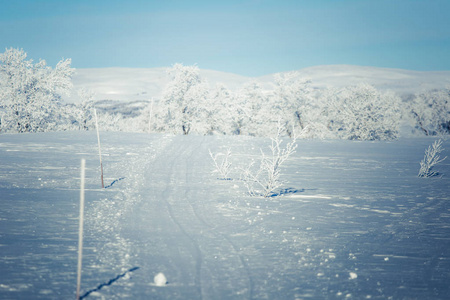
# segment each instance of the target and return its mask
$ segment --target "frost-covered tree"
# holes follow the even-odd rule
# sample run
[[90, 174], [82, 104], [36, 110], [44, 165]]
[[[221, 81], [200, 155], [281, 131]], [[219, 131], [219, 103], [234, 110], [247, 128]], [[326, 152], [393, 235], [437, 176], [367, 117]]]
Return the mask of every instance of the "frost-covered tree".
[[73, 117], [73, 122], [74, 126], [76, 126], [78, 130], [89, 130], [94, 128], [95, 124], [94, 123], [93, 116], [94, 100], [93, 102], [94, 97], [94, 93], [92, 91], [85, 89], [81, 89], [78, 91], [78, 95], [82, 102], [73, 106], [70, 113]]
[[274, 99], [273, 102], [273, 111], [275, 115], [275, 119], [281, 120], [285, 125], [288, 135], [292, 136], [292, 130], [295, 128], [304, 129], [313, 118], [311, 118], [314, 108], [315, 102], [312, 96], [312, 89], [310, 85], [310, 80], [299, 77], [299, 72], [289, 72], [274, 75], [273, 91], [272, 91]]
[[330, 129], [339, 134], [340, 137], [353, 140], [385, 140], [397, 138], [401, 116], [400, 111], [400, 98], [391, 92], [381, 93], [371, 86], [366, 84], [356, 86], [346, 87], [336, 91], [330, 95], [328, 116]]
[[234, 100], [234, 94], [229, 90], [222, 84], [217, 84], [210, 93], [209, 105], [207, 121], [211, 127], [211, 134], [216, 133], [228, 135], [229, 134], [237, 134], [238, 129], [239, 117], [240, 112], [237, 104]]
[[211, 102], [209, 100], [209, 91], [207, 83], [205, 81], [201, 81], [200, 83], [193, 86], [189, 89], [185, 95], [185, 98], [188, 108], [184, 117], [188, 120], [187, 124], [189, 124], [189, 132], [193, 132], [205, 135], [210, 134], [214, 131], [215, 123], [214, 116], [212, 115], [213, 109]]
[[235, 100], [240, 109], [235, 112], [239, 118], [239, 132], [240, 134], [256, 136], [266, 136], [271, 134], [266, 130], [273, 127], [276, 128], [276, 120], [270, 113], [272, 106], [269, 95], [264, 91], [259, 83], [254, 81], [247, 84], [239, 91]]
[[27, 54], [21, 49], [10, 48], [0, 55], [0, 91], [1, 107], [3, 111], [2, 122], [2, 129], [17, 132], [33, 132], [50, 130], [58, 121], [55, 117], [61, 95], [69, 92], [72, 87], [71, 78], [75, 70], [70, 67], [71, 63], [70, 59], [61, 60], [54, 69], [48, 66], [44, 59], [35, 64], [31, 59], [27, 61]]
[[313, 139], [332, 139], [337, 137], [337, 134], [332, 132], [330, 108], [333, 107], [332, 103], [335, 97], [335, 90], [331, 89], [321, 89], [319, 92], [317, 91], [310, 95], [309, 101], [302, 106], [301, 114], [302, 126], [298, 134], [298, 138]]
[[417, 94], [411, 103], [410, 107], [410, 111], [416, 127], [422, 131], [425, 135], [450, 134], [450, 89], [448, 88], [434, 91], [430, 91]]
[[162, 108], [160, 113], [161, 129], [183, 134], [186, 135], [190, 133], [195, 122], [195, 118], [199, 117], [199, 113], [200, 103], [205, 99], [200, 99], [204, 94], [202, 81], [199, 74], [199, 70], [197, 66], [185, 66], [181, 64], [175, 64], [167, 72], [170, 77], [170, 81], [163, 93], [161, 104]]

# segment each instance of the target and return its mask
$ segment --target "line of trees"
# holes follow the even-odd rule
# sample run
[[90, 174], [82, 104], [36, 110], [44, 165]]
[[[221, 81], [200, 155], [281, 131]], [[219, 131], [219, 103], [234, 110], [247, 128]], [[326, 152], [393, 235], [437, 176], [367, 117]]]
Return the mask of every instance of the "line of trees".
[[399, 138], [401, 125], [406, 123], [418, 133], [429, 135], [450, 134], [450, 89], [445, 89], [421, 93], [408, 100], [403, 100], [391, 91], [382, 92], [367, 84], [363, 84], [341, 88], [315, 89], [311, 87], [311, 82], [300, 77], [297, 72], [275, 74], [271, 89], [264, 89], [256, 82], [250, 82], [239, 90], [234, 92], [221, 85], [212, 88], [199, 77], [199, 69], [195, 66], [184, 66], [176, 63], [168, 72], [171, 80], [164, 93], [160, 104], [155, 112], [152, 130], [180, 134], [196, 133], [205, 135], [210, 134], [273, 136], [276, 132], [277, 122], [281, 121], [286, 129], [285, 134], [292, 136], [294, 130], [300, 138], [335, 138], [355, 140], [389, 140]]
[[[279, 121], [286, 128], [285, 135], [293, 136], [294, 131], [299, 138], [335, 138], [357, 140], [387, 140], [399, 137], [400, 124], [409, 123], [419, 135], [450, 134], [450, 89], [424, 92], [406, 100], [391, 92], [382, 92], [367, 84], [340, 88], [314, 89], [309, 81], [302, 78], [295, 72], [274, 75], [271, 89], [265, 89], [257, 82], [250, 82], [237, 91], [232, 91], [222, 84], [211, 87], [200, 75], [198, 67], [175, 64], [167, 71], [170, 81], [164, 90], [161, 100], [140, 109], [132, 117], [106, 111], [99, 114], [100, 127], [106, 130], [120, 131], [167, 132], [178, 134], [208, 134], [271, 136], [275, 135]], [[94, 105], [93, 96], [89, 91], [77, 91], [81, 99], [80, 104], [66, 104], [61, 102], [62, 95], [73, 92], [71, 79], [74, 73], [70, 59], [61, 60], [54, 69], [48, 66], [44, 60], [34, 63], [23, 50], [10, 48], [0, 55], [0, 132], [28, 132], [70, 130], [89, 130], [94, 128], [92, 109]]]

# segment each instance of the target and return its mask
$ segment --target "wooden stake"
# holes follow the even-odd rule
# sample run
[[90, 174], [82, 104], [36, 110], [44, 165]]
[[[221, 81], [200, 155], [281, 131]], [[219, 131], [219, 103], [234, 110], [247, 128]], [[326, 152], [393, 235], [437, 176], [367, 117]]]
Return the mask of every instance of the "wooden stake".
[[148, 131], [150, 134], [151, 130], [153, 110], [153, 97], [150, 105], [149, 119], [148, 126]]
[[102, 161], [101, 148], [99, 132], [98, 120], [96, 110], [94, 107], [94, 113], [95, 117], [96, 127], [98, 142], [99, 156], [100, 164], [101, 176], [101, 180], [102, 188], [104, 188], [103, 170]]
[[77, 278], [77, 282], [76, 299], [79, 300], [80, 298], [81, 275], [82, 263], [83, 236], [84, 211], [84, 200], [85, 194], [84, 196], [85, 174], [85, 159], [81, 159], [81, 173], [80, 196], [80, 202], [79, 223], [79, 227], [78, 250], [78, 257]]

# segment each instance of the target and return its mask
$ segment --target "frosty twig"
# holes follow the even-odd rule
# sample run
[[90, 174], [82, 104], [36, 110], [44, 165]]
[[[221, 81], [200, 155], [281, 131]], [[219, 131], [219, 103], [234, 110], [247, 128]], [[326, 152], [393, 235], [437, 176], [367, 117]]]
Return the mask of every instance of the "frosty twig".
[[423, 159], [420, 163], [420, 168], [419, 172], [418, 177], [426, 177], [424, 178], [437, 176], [439, 173], [433, 170], [432, 170], [434, 166], [443, 161], [448, 157], [445, 157], [441, 159], [439, 155], [444, 149], [442, 147], [442, 140], [440, 139], [431, 144], [425, 152], [425, 155]]

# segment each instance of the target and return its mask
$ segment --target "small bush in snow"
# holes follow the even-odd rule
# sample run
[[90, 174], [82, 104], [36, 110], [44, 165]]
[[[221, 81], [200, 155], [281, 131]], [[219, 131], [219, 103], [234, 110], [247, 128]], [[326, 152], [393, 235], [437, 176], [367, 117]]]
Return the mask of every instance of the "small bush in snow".
[[420, 163], [420, 168], [419, 172], [418, 177], [426, 177], [424, 178], [430, 177], [437, 176], [439, 173], [433, 170], [432, 170], [434, 166], [443, 161], [448, 157], [445, 157], [441, 159], [439, 155], [444, 149], [442, 147], [442, 140], [440, 139], [431, 144], [425, 152], [425, 155], [423, 159]]
[[285, 130], [285, 126], [283, 126], [279, 123], [276, 137], [271, 139], [272, 141], [270, 148], [271, 150], [271, 155], [267, 155], [261, 150], [262, 155], [259, 168], [256, 172], [252, 171], [254, 163], [252, 162], [247, 168], [242, 170], [242, 179], [247, 188], [250, 195], [256, 196], [260, 195], [267, 197], [274, 195], [275, 190], [279, 188], [282, 184], [280, 180], [280, 170], [281, 166], [297, 148], [296, 139], [295, 134], [290, 142], [286, 144], [285, 148], [282, 148], [282, 142], [281, 135]]
[[[224, 153], [211, 154], [213, 153], [209, 150], [210, 155], [213, 160], [215, 167], [215, 172], [217, 172], [220, 174], [220, 178], [223, 179], [228, 179], [231, 168], [231, 163], [229, 162], [229, 158], [231, 155], [231, 149], [227, 149], [227, 151], [224, 155]], [[218, 158], [221, 157], [220, 159]]]

